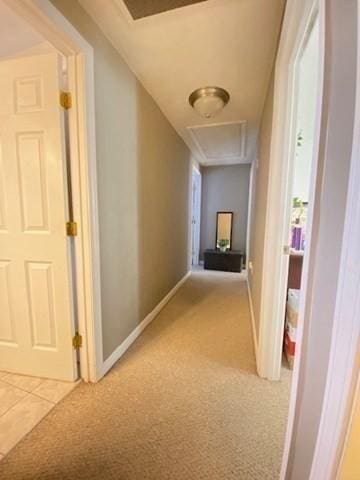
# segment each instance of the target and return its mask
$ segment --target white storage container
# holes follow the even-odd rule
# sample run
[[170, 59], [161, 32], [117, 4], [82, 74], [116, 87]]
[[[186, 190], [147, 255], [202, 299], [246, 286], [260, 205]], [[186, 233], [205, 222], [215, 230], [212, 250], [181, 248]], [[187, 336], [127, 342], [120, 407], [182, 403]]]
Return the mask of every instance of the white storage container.
[[288, 299], [287, 303], [290, 308], [296, 313], [298, 313], [299, 309], [300, 291], [301, 290], [295, 289], [289, 289], [288, 292]]

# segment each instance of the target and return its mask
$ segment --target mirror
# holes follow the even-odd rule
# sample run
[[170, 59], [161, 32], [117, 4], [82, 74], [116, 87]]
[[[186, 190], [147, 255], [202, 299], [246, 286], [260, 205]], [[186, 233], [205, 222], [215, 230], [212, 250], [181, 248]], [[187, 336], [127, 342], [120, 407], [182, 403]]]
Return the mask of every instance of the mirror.
[[233, 212], [217, 212], [216, 235], [216, 248], [223, 252], [227, 250], [231, 250], [232, 236], [232, 228]]

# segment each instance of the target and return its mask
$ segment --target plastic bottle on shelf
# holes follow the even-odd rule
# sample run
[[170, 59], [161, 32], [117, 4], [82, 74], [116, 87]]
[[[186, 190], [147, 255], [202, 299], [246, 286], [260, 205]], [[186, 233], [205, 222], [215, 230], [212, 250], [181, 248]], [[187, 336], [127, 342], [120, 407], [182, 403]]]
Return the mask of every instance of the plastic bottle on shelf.
[[293, 248], [298, 251], [301, 250], [302, 246], [302, 228], [300, 224], [300, 220], [298, 217], [295, 221], [294, 231], [293, 232], [294, 244]]

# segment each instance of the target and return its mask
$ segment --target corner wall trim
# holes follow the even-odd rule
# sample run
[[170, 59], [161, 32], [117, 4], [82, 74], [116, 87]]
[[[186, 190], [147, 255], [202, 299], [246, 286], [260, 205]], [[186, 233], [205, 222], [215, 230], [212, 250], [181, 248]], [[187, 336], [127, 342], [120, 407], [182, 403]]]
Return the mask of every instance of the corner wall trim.
[[141, 322], [130, 334], [114, 351], [103, 363], [101, 371], [101, 376], [97, 379], [100, 380], [112, 367], [122, 356], [139, 336], [143, 331], [154, 319], [166, 305], [179, 289], [191, 275], [191, 271], [188, 271], [185, 275], [168, 293], [159, 303]]
[[256, 330], [255, 322], [255, 318], [251, 293], [248, 277], [247, 277], [246, 281], [247, 285], [248, 296], [250, 309], [251, 319], [253, 337], [253, 341], [255, 353], [256, 365], [258, 362], [258, 346]]

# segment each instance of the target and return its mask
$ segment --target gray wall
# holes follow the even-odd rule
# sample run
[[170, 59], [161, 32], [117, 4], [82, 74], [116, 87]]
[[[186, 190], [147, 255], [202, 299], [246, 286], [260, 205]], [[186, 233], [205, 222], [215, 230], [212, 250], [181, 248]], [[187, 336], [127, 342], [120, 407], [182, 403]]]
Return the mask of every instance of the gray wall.
[[254, 316], [257, 338], [259, 334], [260, 310], [262, 287], [263, 263], [265, 225], [267, 206], [268, 182], [270, 159], [270, 148], [272, 129], [273, 103], [274, 91], [274, 76], [272, 76], [265, 103], [260, 130], [259, 141], [259, 157], [257, 162], [254, 166], [252, 199], [250, 229], [250, 236], [248, 257], [253, 267], [249, 272], [248, 279], [253, 304]]
[[190, 152], [120, 56], [93, 21], [75, 0], [51, 0], [54, 4], [94, 48], [95, 76], [96, 128], [99, 205], [103, 339], [104, 358], [108, 357], [155, 306], [186, 273], [188, 265], [188, 203], [190, 164]]
[[201, 229], [200, 234], [200, 258], [203, 258], [203, 253], [206, 248], [215, 248], [216, 230], [216, 215], [217, 211], [230, 211], [234, 212], [233, 218], [232, 247], [233, 250], [240, 250], [246, 253], [247, 224], [248, 218], [248, 208], [250, 165], [243, 165], [202, 167]]

